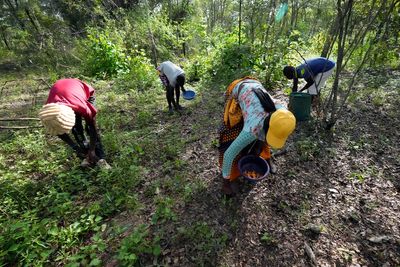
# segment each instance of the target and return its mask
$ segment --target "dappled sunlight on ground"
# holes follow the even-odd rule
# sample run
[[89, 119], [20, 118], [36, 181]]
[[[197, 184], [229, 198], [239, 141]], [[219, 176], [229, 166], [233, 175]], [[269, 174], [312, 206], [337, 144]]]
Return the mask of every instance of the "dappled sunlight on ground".
[[[73, 255], [77, 249], [89, 244], [99, 245], [96, 251], [106, 266], [119, 266], [115, 255], [123, 255], [126, 237], [136, 241], [134, 251], [139, 257], [141, 265], [201, 266], [300, 266], [309, 264], [309, 258], [305, 253], [305, 243], [312, 249], [319, 266], [373, 265], [394, 266], [400, 264], [400, 231], [398, 221], [400, 211], [399, 188], [399, 132], [395, 125], [400, 125], [399, 98], [385, 87], [386, 93], [394, 97], [382, 104], [377, 91], [375, 101], [364, 94], [353, 98], [333, 132], [327, 132], [316, 126], [315, 121], [299, 123], [294, 135], [289, 138], [287, 152], [275, 158], [279, 172], [254, 186], [242, 180], [239, 195], [231, 199], [224, 198], [220, 192], [221, 180], [218, 164], [217, 135], [223, 108], [223, 91], [200, 83], [194, 86], [198, 94], [195, 101], [181, 101], [186, 110], [169, 115], [163, 91], [157, 90], [140, 93], [116, 93], [112, 85], [99, 82], [98, 86], [99, 124], [108, 159], [114, 168], [110, 171], [80, 170], [77, 159], [56, 139], [47, 139], [39, 129], [17, 132], [1, 131], [1, 142], [8, 145], [15, 140], [25, 140], [24, 149], [19, 149], [14, 145], [2, 146], [0, 162], [5, 169], [0, 183], [9, 183], [10, 179], [24, 181], [38, 181], [38, 185], [19, 189], [29, 197], [39, 196], [32, 202], [40, 207], [16, 206], [16, 213], [7, 215], [23, 222], [26, 211], [34, 213], [38, 221], [48, 219], [54, 229], [61, 232], [75, 224], [86, 225], [73, 239], [75, 243], [43, 238], [45, 246], [60, 245], [59, 251], [51, 252]], [[16, 92], [12, 99], [18, 106], [2, 100], [0, 114], [10, 116], [35, 115], [41, 103], [27, 110], [19, 108], [30, 104], [30, 98]], [[28, 170], [24, 170], [26, 160], [36, 156], [34, 165]], [[89, 224], [83, 214], [93, 214], [98, 221]], [[281, 91], [271, 93], [284, 102], [287, 98]], [[147, 230], [145, 237], [140, 237], [140, 224]], [[12, 174], [15, 170], [20, 172], [19, 176]], [[6, 209], [15, 207], [8, 203]], [[94, 238], [98, 234], [103, 241]], [[6, 201], [14, 199], [11, 194]], [[45, 95], [45, 91], [40, 91], [40, 96]], [[102, 248], [102, 242], [108, 246]]]

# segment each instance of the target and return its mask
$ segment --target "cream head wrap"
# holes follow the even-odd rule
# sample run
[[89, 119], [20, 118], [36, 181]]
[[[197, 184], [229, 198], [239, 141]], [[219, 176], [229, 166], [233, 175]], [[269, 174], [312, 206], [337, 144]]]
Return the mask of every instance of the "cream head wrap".
[[67, 133], [69, 133], [75, 124], [75, 114], [71, 107], [61, 104], [51, 103], [43, 106], [39, 113], [39, 117], [44, 127], [49, 134], [54, 135], [61, 135]]

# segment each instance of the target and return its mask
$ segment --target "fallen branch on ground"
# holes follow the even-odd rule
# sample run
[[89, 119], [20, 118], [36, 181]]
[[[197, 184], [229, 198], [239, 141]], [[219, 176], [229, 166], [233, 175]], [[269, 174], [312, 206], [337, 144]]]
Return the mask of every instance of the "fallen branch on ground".
[[305, 242], [304, 241], [305, 251], [306, 253], [310, 259], [312, 266], [317, 266], [317, 263], [315, 255], [310, 246]]
[[0, 126], [0, 129], [22, 129], [37, 128], [41, 128], [41, 126]]
[[0, 121], [38, 121], [41, 119], [37, 118], [30, 118], [26, 117], [28, 118], [0, 118]]

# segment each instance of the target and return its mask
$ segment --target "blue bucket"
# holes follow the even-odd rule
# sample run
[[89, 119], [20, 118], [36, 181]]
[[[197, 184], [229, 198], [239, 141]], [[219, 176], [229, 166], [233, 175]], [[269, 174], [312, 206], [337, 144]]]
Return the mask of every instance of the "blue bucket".
[[196, 94], [194, 91], [190, 90], [185, 90], [187, 91], [183, 92], [183, 98], [186, 100], [191, 100], [195, 98]]

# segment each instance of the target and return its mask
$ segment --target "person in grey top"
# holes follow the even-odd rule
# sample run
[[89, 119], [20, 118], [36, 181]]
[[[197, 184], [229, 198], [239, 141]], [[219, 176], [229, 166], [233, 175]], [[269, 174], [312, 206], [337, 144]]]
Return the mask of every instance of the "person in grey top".
[[[185, 82], [185, 73], [181, 68], [170, 61], [165, 61], [160, 64], [157, 68], [159, 72], [159, 76], [162, 82], [166, 89], [166, 96], [168, 104], [169, 112], [172, 113], [173, 111], [172, 104], [176, 110], [183, 110], [179, 103], [180, 91], [185, 92], [184, 86]], [[176, 102], [174, 96], [174, 92], [175, 90]]]

